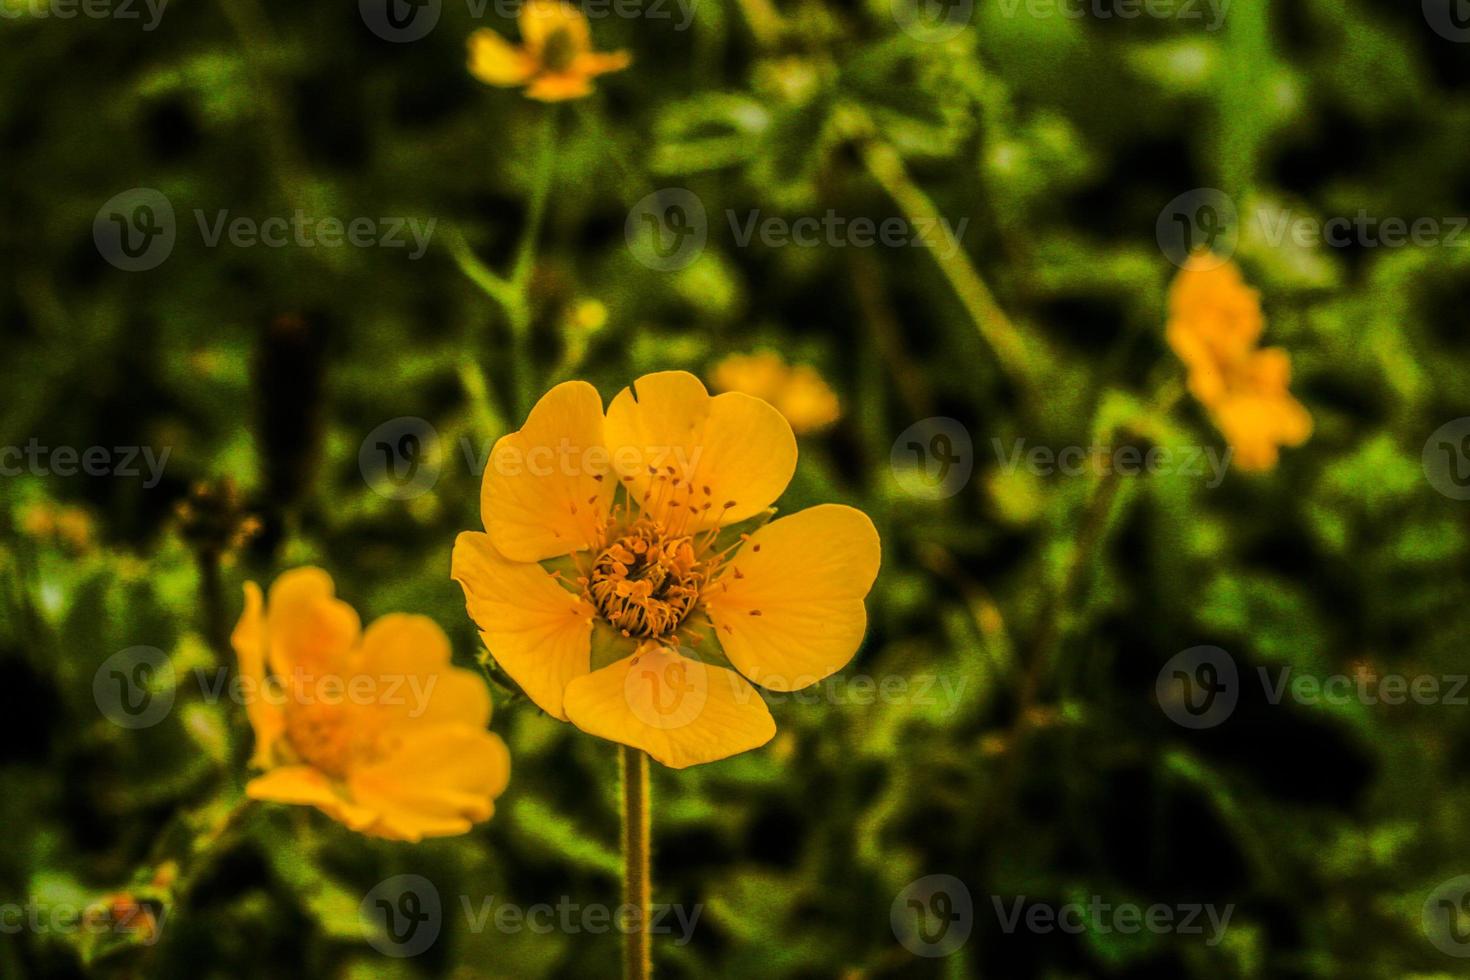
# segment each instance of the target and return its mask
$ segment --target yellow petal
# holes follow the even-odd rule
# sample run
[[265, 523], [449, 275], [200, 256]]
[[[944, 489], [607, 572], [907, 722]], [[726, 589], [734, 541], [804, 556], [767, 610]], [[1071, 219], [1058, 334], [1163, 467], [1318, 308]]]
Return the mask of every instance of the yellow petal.
[[524, 84], [535, 71], [535, 62], [526, 52], [514, 46], [492, 30], [481, 28], [472, 33], [468, 39], [469, 61], [469, 71], [479, 80], [488, 84], [503, 87], [509, 87]]
[[[231, 636], [231, 644], [236, 654], [239, 675], [253, 692], [260, 692], [265, 682], [266, 642], [261, 589], [253, 581], [244, 584], [244, 608]], [[249, 765], [264, 769], [271, 764], [274, 743], [284, 730], [284, 719], [278, 707], [257, 696], [250, 696], [245, 705], [254, 738], [254, 749]]]
[[587, 76], [579, 74], [540, 74], [528, 88], [526, 92], [527, 97], [549, 103], [584, 97], [593, 91]]
[[502, 740], [492, 733], [458, 724], [431, 729], [406, 740], [390, 757], [369, 766], [354, 768], [347, 778], [353, 801], [377, 816], [365, 832], [380, 837], [412, 841], [467, 832], [473, 824], [489, 818], [494, 810], [494, 800], [506, 789], [510, 772], [510, 757]]
[[540, 399], [520, 430], [497, 441], [484, 474], [481, 495], [482, 522], [499, 552], [515, 562], [535, 562], [595, 546], [600, 540], [616, 484], [604, 445], [604, 430], [601, 399], [593, 386], [575, 380], [558, 385]]
[[748, 539], [706, 594], [705, 604], [725, 653], [737, 669], [756, 683], [773, 690], [790, 691], [813, 684], [842, 668], [855, 654], [867, 627], [864, 599], [873, 584], [880, 564], [880, 541], [870, 518], [852, 507], [828, 504], [816, 506], [767, 524]]
[[573, 61], [569, 72], [587, 77], [592, 77], [624, 69], [630, 65], [632, 60], [631, 54], [625, 51], [605, 52], [588, 51], [578, 55]]
[[564, 42], [572, 53], [587, 51], [591, 46], [590, 28], [587, 20], [580, 10], [560, 0], [527, 0], [518, 17], [519, 28], [527, 50], [539, 61], [552, 34], [559, 31], [566, 32], [567, 36]]
[[282, 573], [271, 586], [266, 607], [266, 627], [269, 646], [269, 661], [272, 671], [283, 678], [291, 676], [295, 667], [317, 674], [340, 672], [350, 657], [360, 632], [360, 618], [350, 605], [335, 598], [333, 580], [324, 570], [312, 567], [302, 567]]
[[262, 592], [255, 582], [247, 582], [244, 587], [245, 607], [231, 637], [231, 644], [237, 656], [239, 675], [247, 686], [246, 712], [255, 738], [254, 752], [249, 764], [263, 769], [271, 764], [275, 742], [284, 733], [285, 723], [281, 708], [262, 695], [266, 678], [265, 670], [266, 642]]
[[732, 671], [703, 663], [653, 643], [643, 645], [638, 653], [573, 681], [566, 690], [566, 706], [569, 719], [582, 730], [599, 737], [641, 749], [665, 766], [677, 769], [722, 759], [765, 744], [775, 735], [775, 724], [764, 701], [751, 685]]
[[359, 806], [344, 799], [336, 793], [329, 779], [321, 772], [311, 767], [298, 765], [276, 768], [250, 781], [245, 788], [246, 795], [252, 799], [296, 805], [311, 805], [353, 830], [361, 831], [378, 818], [370, 809]]
[[564, 721], [563, 693], [570, 681], [590, 670], [591, 621], [596, 611], [580, 597], [567, 590], [537, 564], [510, 562], [498, 553], [486, 534], [464, 531], [456, 540], [452, 560], [452, 576], [464, 589], [468, 613], [480, 629], [482, 639], [495, 660], [540, 708]]
[[452, 666], [449, 641], [438, 625], [425, 616], [391, 613], [376, 620], [364, 633], [361, 672], [370, 681], [374, 707], [390, 717], [388, 724], [424, 726], [458, 722], [473, 728], [485, 728], [491, 716], [491, 700], [485, 681], [474, 672]]
[[[736, 391], [711, 397], [697, 377], [683, 371], [648, 374], [614, 398], [608, 409], [605, 434], [615, 469], [630, 480], [625, 483], [652, 516], [673, 528], [687, 531], [740, 521], [762, 512], [784, 491], [795, 470], [798, 448], [789, 422], [768, 403]], [[650, 466], [659, 470], [658, 477], [650, 475]]]

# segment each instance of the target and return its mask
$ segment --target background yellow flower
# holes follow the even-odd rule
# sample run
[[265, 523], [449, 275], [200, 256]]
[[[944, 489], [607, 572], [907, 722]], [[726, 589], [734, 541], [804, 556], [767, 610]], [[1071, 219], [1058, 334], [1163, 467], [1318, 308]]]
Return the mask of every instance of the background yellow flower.
[[268, 603], [255, 583], [245, 584], [245, 609], [232, 636], [256, 742], [252, 764], [267, 771], [246, 786], [247, 795], [256, 799], [314, 806], [350, 828], [372, 836], [409, 840], [463, 833], [490, 816], [509, 779], [509, 755], [500, 737], [485, 730], [492, 709], [486, 684], [474, 672], [450, 666], [450, 647], [441, 629], [426, 617], [402, 614], [383, 616], [361, 632], [356, 611], [334, 596], [333, 580], [321, 569], [303, 568], [283, 573], [271, 587]]
[[516, 47], [489, 28], [477, 29], [469, 38], [469, 69], [475, 77], [488, 84], [503, 87], [527, 86], [527, 97], [549, 103], [583, 97], [592, 91], [591, 78], [627, 67], [632, 58], [626, 51], [604, 53], [593, 51], [589, 23], [580, 10], [561, 0], [527, 0], [521, 8], [518, 20], [523, 45]]

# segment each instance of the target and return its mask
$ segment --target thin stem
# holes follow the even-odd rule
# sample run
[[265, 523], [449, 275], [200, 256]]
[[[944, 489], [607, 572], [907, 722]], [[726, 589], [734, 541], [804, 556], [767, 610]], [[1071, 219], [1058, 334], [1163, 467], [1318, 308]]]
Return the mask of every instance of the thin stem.
[[1037, 395], [1037, 388], [1030, 374], [1032, 364], [1026, 338], [1005, 313], [931, 199], [910, 177], [897, 150], [879, 136], [865, 112], [851, 106], [846, 113], [846, 129], [855, 138], [857, 148], [867, 170], [897, 205], [915, 229], [931, 229], [942, 240], [929, 250], [983, 339], [994, 352], [1002, 370], [1029, 396]]
[[623, 745], [620, 750], [620, 770], [622, 793], [622, 849], [624, 858], [623, 903], [638, 908], [636, 926], [625, 933], [624, 962], [624, 980], [647, 980], [652, 974], [650, 935], [648, 924], [651, 903], [649, 777], [647, 757], [641, 750]]
[[509, 301], [505, 307], [511, 335], [510, 367], [512, 371], [515, 397], [514, 414], [517, 419], [523, 419], [529, 414], [536, 387], [530, 346], [532, 318], [529, 290], [531, 276], [534, 269], [536, 248], [546, 213], [554, 172], [557, 114], [555, 107], [551, 107], [543, 114], [536, 165], [531, 191], [527, 220], [518, 244], [509, 280]]

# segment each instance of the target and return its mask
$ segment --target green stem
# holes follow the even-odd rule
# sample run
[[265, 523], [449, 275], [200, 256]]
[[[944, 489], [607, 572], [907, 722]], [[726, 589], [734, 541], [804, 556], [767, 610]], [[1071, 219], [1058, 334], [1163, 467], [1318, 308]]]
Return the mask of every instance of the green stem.
[[530, 411], [536, 386], [530, 347], [532, 320], [529, 288], [535, 260], [536, 247], [545, 217], [554, 174], [557, 114], [553, 106], [543, 114], [536, 165], [532, 186], [527, 220], [518, 244], [509, 280], [511, 301], [505, 305], [511, 333], [511, 368], [514, 376], [515, 418], [524, 419]]
[[624, 858], [623, 903], [638, 908], [636, 926], [625, 933], [624, 962], [624, 980], [647, 980], [651, 975], [651, 949], [648, 922], [651, 901], [650, 850], [649, 774], [647, 757], [640, 749], [624, 746], [620, 750], [620, 770], [622, 793], [622, 849]]
[[910, 177], [899, 153], [893, 146], [879, 137], [872, 122], [862, 110], [850, 106], [845, 115], [844, 127], [855, 139], [857, 148], [867, 170], [900, 209], [913, 227], [936, 229], [943, 240], [929, 251], [983, 339], [993, 351], [1001, 368], [1027, 396], [1036, 397], [1038, 390], [1031, 373], [1032, 360], [1029, 355], [1027, 339], [1005, 313], [929, 196]]

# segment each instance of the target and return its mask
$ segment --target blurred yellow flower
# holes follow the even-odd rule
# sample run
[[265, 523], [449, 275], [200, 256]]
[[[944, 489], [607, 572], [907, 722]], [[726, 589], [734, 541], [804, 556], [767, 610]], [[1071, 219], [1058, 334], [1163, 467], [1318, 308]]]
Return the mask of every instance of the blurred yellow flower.
[[1204, 405], [1232, 448], [1236, 464], [1248, 471], [1270, 470], [1277, 464], [1280, 446], [1300, 446], [1311, 435], [1311, 415], [1289, 392], [1290, 356], [1283, 348], [1257, 348], [1265, 324], [1258, 293], [1246, 284], [1236, 264], [1197, 254], [1180, 270], [1170, 290], [1166, 340], [1187, 368], [1189, 392]]
[[35, 539], [54, 540], [73, 553], [82, 554], [90, 551], [96, 541], [96, 525], [88, 512], [78, 507], [60, 505], [47, 502], [39, 502], [25, 506], [20, 515], [19, 526], [22, 533]]
[[631, 63], [630, 55], [623, 51], [607, 53], [593, 51], [588, 21], [581, 11], [562, 0], [526, 0], [517, 18], [523, 43], [518, 48], [490, 29], [480, 28], [469, 36], [469, 71], [484, 83], [501, 87], [527, 86], [526, 96], [545, 102], [556, 102], [587, 96], [592, 90], [591, 79], [602, 74], [623, 69]]
[[715, 367], [711, 377], [712, 385], [720, 392], [738, 391], [769, 402], [787, 418], [796, 433], [805, 434], [818, 431], [834, 423], [841, 416], [840, 404], [836, 395], [817, 371], [809, 365], [789, 365], [775, 352], [761, 351], [751, 354], [732, 354], [721, 360]]
[[245, 585], [245, 609], [232, 635], [247, 711], [256, 741], [252, 764], [267, 771], [247, 784], [246, 794], [255, 799], [314, 806], [351, 829], [372, 836], [411, 841], [466, 832], [475, 823], [489, 818], [509, 779], [510, 758], [501, 738], [486, 730], [492, 705], [485, 682], [472, 671], [452, 667], [448, 640], [437, 625], [421, 615], [384, 615], [363, 631], [356, 611], [334, 596], [333, 580], [323, 570], [307, 567], [284, 572], [271, 587], [267, 603], [255, 582]]
[[[590, 733], [637, 748], [673, 769], [713, 761], [763, 745], [776, 733], [769, 709], [750, 681], [775, 691], [792, 691], [814, 683], [842, 668], [856, 652], [866, 629], [865, 598], [878, 572], [881, 544], [869, 517], [848, 506], [819, 505], [770, 522], [745, 535], [730, 527], [765, 515], [794, 474], [798, 448], [790, 424], [767, 402], [736, 391], [712, 397], [698, 379], [683, 371], [647, 375], [615, 396], [605, 414], [599, 392], [586, 382], [563, 382], [541, 398], [520, 430], [497, 441], [485, 472], [480, 504], [486, 532], [463, 532], [453, 550], [452, 575], [465, 591], [468, 611], [492, 656], [543, 710]], [[711, 629], [734, 670], [688, 655]]]

